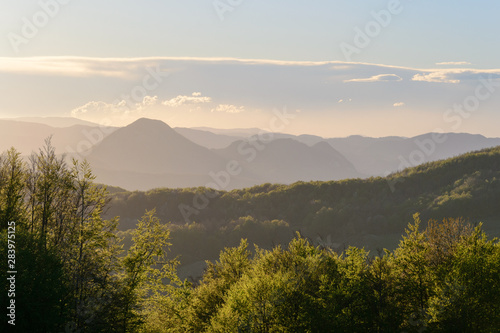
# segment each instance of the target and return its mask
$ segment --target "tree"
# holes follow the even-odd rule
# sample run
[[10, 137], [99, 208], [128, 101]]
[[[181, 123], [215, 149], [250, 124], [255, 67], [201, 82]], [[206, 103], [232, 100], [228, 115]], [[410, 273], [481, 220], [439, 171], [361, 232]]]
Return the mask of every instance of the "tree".
[[20, 153], [15, 150], [15, 148], [11, 148], [4, 154], [0, 158], [0, 230], [7, 229], [7, 223], [14, 220], [19, 225], [25, 222], [25, 217], [24, 186], [26, 175], [25, 168], [25, 163], [22, 161]]
[[176, 265], [175, 261], [167, 259], [167, 252], [170, 245], [169, 240], [170, 232], [167, 225], [162, 224], [160, 220], [156, 217], [156, 210], [154, 209], [145, 213], [143, 217], [139, 220], [135, 230], [132, 231], [132, 245], [123, 261], [124, 273], [122, 278], [123, 288], [121, 323], [121, 332], [135, 332], [143, 321], [148, 319], [148, 312], [143, 310], [148, 308], [148, 303], [155, 302], [161, 294], [163, 285], [166, 279], [170, 280], [175, 279], [175, 275], [173, 271]]
[[60, 253], [66, 268], [67, 273], [71, 278], [71, 292], [68, 296], [72, 309], [72, 319], [77, 329], [91, 330], [98, 331], [105, 328], [107, 321], [114, 320], [107, 310], [120, 294], [116, 273], [120, 268], [119, 256], [122, 250], [121, 241], [116, 235], [118, 222], [117, 218], [106, 220], [101, 217], [107, 201], [107, 188], [94, 184], [94, 176], [87, 161], [79, 162], [74, 160], [70, 175], [72, 183], [71, 192], [69, 198], [70, 209], [67, 213], [66, 223], [58, 227], [63, 236], [59, 244], [65, 250]]
[[407, 236], [403, 236], [403, 239], [394, 253], [395, 272], [397, 276], [397, 288], [402, 297], [399, 306], [401, 311], [406, 319], [403, 325], [403, 329], [410, 331], [418, 331], [426, 326], [427, 318], [428, 299], [432, 296], [435, 279], [435, 275], [431, 268], [429, 260], [429, 246], [424, 233], [419, 231], [419, 228], [421, 223], [419, 214], [413, 215], [414, 223], [408, 225]]
[[467, 223], [461, 218], [444, 218], [441, 223], [431, 219], [428, 223], [428, 226], [425, 231], [426, 240], [429, 246], [429, 258], [430, 264], [436, 268], [440, 267], [444, 269], [449, 269], [448, 264], [454, 255], [455, 249], [458, 244], [464, 237], [468, 237], [472, 235], [474, 229], [471, 225]]
[[[71, 170], [66, 163], [64, 156], [58, 156], [48, 137], [39, 153], [30, 155], [28, 168], [22, 160], [19, 153], [12, 149], [5, 153], [0, 160], [0, 219], [16, 222], [17, 237], [22, 237], [19, 241], [19, 256], [26, 255], [21, 263], [31, 266], [26, 270], [22, 270], [23, 277], [19, 279], [26, 285], [26, 291], [33, 285], [32, 293], [33, 297], [29, 302], [23, 302], [19, 309], [19, 313], [32, 311], [35, 316], [46, 312], [43, 307], [50, 309], [57, 305], [59, 310], [55, 312], [60, 319], [53, 322], [65, 322], [71, 327], [77, 330], [108, 332], [107, 323], [114, 318], [105, 311], [120, 295], [116, 276], [120, 269], [118, 256], [121, 249], [116, 234], [118, 219], [105, 220], [101, 218], [108, 196], [105, 188], [94, 184], [94, 177], [87, 162], [74, 162]], [[43, 267], [43, 263], [55, 271], [41, 273], [30, 268]], [[38, 281], [46, 281], [47, 285], [39, 286]], [[35, 305], [39, 304], [40, 308], [29, 307], [28, 303]], [[51, 304], [55, 299], [51, 296], [57, 297], [57, 303]]]
[[369, 288], [373, 297], [369, 297], [370, 307], [370, 312], [372, 319], [372, 332], [400, 332], [405, 320], [404, 312], [400, 311], [400, 306], [404, 301], [404, 295], [398, 292], [397, 285], [397, 280], [398, 276], [395, 273], [394, 255], [390, 251], [386, 250], [384, 256], [377, 256], [371, 260], [370, 265], [368, 279]]
[[497, 239], [488, 240], [480, 225], [467, 237], [463, 237], [455, 246], [455, 251], [451, 255], [449, 270], [444, 278], [442, 283], [438, 286], [436, 294], [430, 301], [430, 328], [439, 332], [496, 332], [500, 326], [500, 244]]
[[64, 233], [63, 229], [66, 224], [66, 219], [71, 215], [70, 196], [73, 187], [71, 175], [66, 164], [64, 155], [58, 158], [51, 143], [51, 138], [45, 139], [45, 146], [40, 150], [36, 160], [36, 169], [38, 173], [35, 196], [35, 202], [34, 206], [35, 212], [35, 232], [38, 232], [41, 239], [41, 246], [57, 246], [61, 240]]
[[[17, 274], [15, 274], [15, 294], [14, 298], [8, 298], [9, 283], [2, 283], [0, 295], [0, 304], [3, 309], [7, 308], [10, 299], [15, 299], [16, 309], [16, 332], [60, 332], [68, 319], [68, 310], [65, 303], [61, 301], [67, 293], [68, 282], [64, 270], [63, 264], [57, 252], [53, 249], [47, 249], [39, 245], [40, 240], [35, 236], [16, 226], [15, 239], [15, 257]], [[0, 266], [0, 277], [3, 282], [9, 277], [7, 265], [7, 231], [5, 230], [0, 233], [0, 257], [2, 258]], [[5, 318], [0, 326], [0, 331], [5, 332], [11, 331], [6, 319]]]

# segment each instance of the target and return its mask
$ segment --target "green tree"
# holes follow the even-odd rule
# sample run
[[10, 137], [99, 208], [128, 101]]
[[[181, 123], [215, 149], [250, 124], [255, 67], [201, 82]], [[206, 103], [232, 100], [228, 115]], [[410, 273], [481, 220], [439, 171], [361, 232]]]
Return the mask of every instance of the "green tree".
[[73, 161], [73, 166], [70, 172], [72, 183], [70, 195], [70, 207], [67, 213], [66, 224], [58, 227], [64, 238], [59, 243], [60, 248], [63, 249], [60, 253], [71, 281], [71, 293], [68, 295], [72, 310], [72, 319], [77, 329], [97, 331], [104, 330], [108, 320], [114, 320], [108, 310], [116, 297], [119, 297], [119, 285], [116, 274], [120, 269], [119, 255], [122, 251], [121, 241], [117, 236], [118, 219], [105, 220], [101, 217], [107, 202], [107, 191], [105, 187], [99, 186], [94, 183], [95, 177], [92, 173], [88, 162]]
[[436, 269], [441, 268], [447, 270], [449, 261], [453, 258], [456, 247], [462, 239], [462, 238], [471, 236], [474, 230], [472, 226], [464, 221], [462, 218], [446, 218], [439, 222], [431, 219], [428, 223], [428, 226], [425, 230], [426, 239], [429, 246], [429, 260], [431, 265]]
[[24, 185], [26, 177], [25, 164], [22, 160], [20, 153], [13, 148], [11, 148], [4, 154], [0, 156], [0, 230], [7, 229], [7, 223], [13, 221], [20, 225], [21, 223], [25, 223]]
[[143, 217], [139, 220], [135, 230], [132, 231], [132, 245], [123, 261], [124, 269], [124, 275], [122, 278], [123, 285], [122, 310], [121, 318], [122, 322], [121, 329], [122, 332], [135, 332], [144, 321], [149, 322], [153, 327], [154, 318], [148, 318], [152, 304], [158, 304], [158, 300], [164, 290], [164, 284], [176, 279], [174, 272], [176, 261], [167, 259], [168, 248], [171, 244], [169, 243], [170, 231], [167, 225], [162, 224], [160, 220], [156, 216], [156, 211], [154, 209], [145, 213]]
[[73, 188], [72, 178], [67, 166], [64, 156], [58, 157], [51, 143], [51, 138], [48, 138], [34, 161], [38, 175], [37, 180], [34, 202], [34, 222], [35, 226], [34, 231], [38, 233], [41, 239], [41, 244], [46, 247], [57, 246], [62, 239], [66, 225], [66, 219], [71, 216], [70, 195]]
[[456, 249], [452, 255], [450, 267], [442, 283], [438, 286], [436, 294], [430, 301], [431, 327], [434, 331], [443, 332], [497, 332], [500, 325], [500, 245], [497, 239], [489, 241], [479, 225], [470, 236], [462, 238], [456, 245]]
[[[67, 293], [68, 280], [65, 274], [63, 265], [57, 252], [53, 249], [47, 249], [39, 245], [40, 240], [16, 225], [15, 242], [15, 248], [16, 254], [15, 259], [17, 275], [15, 273], [15, 294], [13, 298], [8, 298], [9, 283], [3, 282], [0, 294], [0, 304], [2, 309], [6, 309], [11, 299], [15, 299], [16, 309], [16, 332], [59, 332], [68, 320], [68, 310], [62, 301]], [[0, 279], [5, 282], [9, 276], [7, 265], [7, 230], [0, 231], [0, 257], [2, 258], [0, 266]], [[11, 332], [12, 327], [8, 325], [6, 316], [1, 325], [1, 332]]]
[[402, 297], [399, 306], [401, 311], [406, 319], [402, 329], [409, 331], [418, 331], [426, 326], [428, 304], [429, 298], [433, 296], [433, 288], [436, 277], [431, 267], [429, 259], [429, 246], [424, 232], [418, 231], [421, 223], [419, 214], [414, 214], [414, 224], [409, 224], [407, 234], [400, 243], [398, 248], [394, 251], [395, 261], [395, 272], [397, 276], [397, 287]]

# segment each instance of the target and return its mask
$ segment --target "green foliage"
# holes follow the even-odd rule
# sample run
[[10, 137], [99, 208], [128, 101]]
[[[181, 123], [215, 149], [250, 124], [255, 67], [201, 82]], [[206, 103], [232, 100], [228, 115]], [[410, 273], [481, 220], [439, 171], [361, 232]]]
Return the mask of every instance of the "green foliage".
[[167, 226], [161, 223], [159, 219], [155, 216], [155, 210], [145, 212], [147, 213], [139, 220], [136, 228], [132, 233], [132, 245], [123, 261], [124, 275], [122, 278], [124, 285], [124, 296], [121, 302], [123, 316], [123, 330], [134, 332], [138, 330], [144, 320], [151, 321], [148, 317], [150, 311], [154, 308], [152, 305], [161, 301], [161, 294], [166, 291], [163, 284], [164, 279], [175, 280], [175, 276], [174, 271], [176, 263], [167, 259], [167, 248], [171, 245], [168, 241], [170, 232]]
[[[16, 327], [18, 332], [54, 332], [65, 323], [69, 310], [61, 300], [67, 295], [69, 282], [68, 277], [65, 273], [63, 265], [56, 251], [39, 246], [40, 240], [16, 226], [15, 240], [15, 248], [16, 252], [15, 297], [8, 298], [9, 283], [3, 283], [0, 295], [0, 302], [2, 309], [6, 309], [10, 300], [15, 298], [16, 310]], [[12, 275], [7, 273], [7, 251], [8, 247], [7, 240], [7, 231], [0, 232], [0, 255], [2, 259], [0, 267], [0, 280], [5, 281]], [[2, 321], [3, 332], [9, 332], [7, 320]]]
[[458, 241], [455, 249], [451, 255], [450, 271], [446, 275], [443, 283], [438, 286], [435, 297], [431, 299], [429, 312], [431, 316], [431, 326], [436, 331], [453, 331], [490, 332], [497, 331], [500, 326], [500, 243], [496, 240], [487, 240], [486, 236], [478, 226], [471, 235]]
[[[24, 332], [136, 332], [146, 316], [144, 311], [150, 299], [162, 291], [164, 278], [175, 281], [174, 269], [176, 263], [165, 259], [169, 231], [152, 212], [148, 212], [132, 234], [133, 245], [126, 256], [122, 255], [122, 241], [117, 235], [118, 218], [104, 219], [102, 215], [109, 200], [106, 188], [94, 183], [95, 178], [88, 163], [75, 161], [69, 167], [64, 156], [58, 156], [47, 138], [45, 145], [37, 154], [32, 154], [25, 163], [16, 150], [11, 149], [0, 157], [0, 215], [1, 255], [6, 259], [8, 222], [13, 221], [16, 226], [16, 284], [18, 288], [16, 292], [18, 327]], [[6, 282], [7, 260], [2, 260], [2, 278]], [[6, 292], [2, 292], [1, 305], [8, 301]]]
[[23, 200], [24, 196], [24, 185], [26, 178], [26, 165], [22, 160], [19, 152], [12, 148], [0, 156], [0, 230], [4, 230], [7, 229], [7, 223], [11, 221], [16, 221], [19, 223], [24, 223], [25, 221], [23, 214], [25, 208], [25, 204]]
[[[298, 234], [283, 250], [279, 245], [271, 250], [259, 249], [251, 256], [245, 241], [236, 248], [226, 248], [220, 255], [219, 261], [210, 264], [198, 285], [184, 285], [172, 291], [166, 296], [159, 312], [167, 313], [171, 316], [156, 317], [156, 332], [419, 332], [423, 331], [466, 332], [493, 332], [497, 330], [500, 318], [500, 246], [497, 240], [488, 240], [478, 227], [472, 234], [462, 219], [446, 219], [439, 223], [433, 221], [426, 230], [420, 231], [420, 216], [415, 214], [413, 223], [408, 225], [407, 234], [394, 252], [386, 250], [382, 255], [371, 257], [365, 250], [351, 247], [340, 255], [326, 248], [313, 246]], [[446, 240], [446, 260], [436, 260], [435, 248]], [[452, 237], [448, 234], [439, 234], [450, 230], [461, 231]]]

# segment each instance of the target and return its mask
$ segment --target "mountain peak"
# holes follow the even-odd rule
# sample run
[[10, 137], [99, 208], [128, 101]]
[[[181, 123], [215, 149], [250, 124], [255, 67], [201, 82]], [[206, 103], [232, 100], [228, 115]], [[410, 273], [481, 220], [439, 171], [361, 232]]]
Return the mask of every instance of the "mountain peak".
[[172, 129], [169, 125], [164, 122], [160, 120], [147, 118], [140, 118], [125, 127], [152, 127], [152, 126], [165, 129], [166, 128]]
[[330, 144], [325, 141], [321, 141], [311, 146], [314, 147], [317, 149], [326, 150], [334, 150], [334, 149]]

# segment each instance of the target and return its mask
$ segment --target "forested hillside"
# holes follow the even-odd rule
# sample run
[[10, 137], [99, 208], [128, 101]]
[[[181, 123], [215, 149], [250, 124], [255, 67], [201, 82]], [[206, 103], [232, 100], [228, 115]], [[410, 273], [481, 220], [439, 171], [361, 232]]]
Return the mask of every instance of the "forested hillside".
[[[236, 246], [242, 237], [248, 238], [249, 242], [269, 249], [274, 245], [288, 243], [298, 231], [317, 245], [326, 243], [339, 251], [349, 245], [364, 247], [373, 251], [384, 248], [395, 248], [407, 223], [415, 212], [420, 212], [424, 220], [448, 217], [462, 217], [474, 224], [484, 220], [486, 230], [492, 234], [500, 236], [500, 146], [446, 160], [429, 163], [381, 178], [357, 179], [327, 182], [300, 182], [290, 185], [267, 184], [246, 189], [226, 192], [203, 188], [181, 189], [157, 189], [146, 192], [122, 192], [113, 194], [106, 217], [120, 216], [119, 229], [125, 231], [132, 228], [145, 211], [156, 208], [160, 220], [172, 223], [173, 241], [172, 253], [181, 255], [183, 265], [216, 258], [223, 246]], [[185, 274], [196, 274], [196, 270]]]

